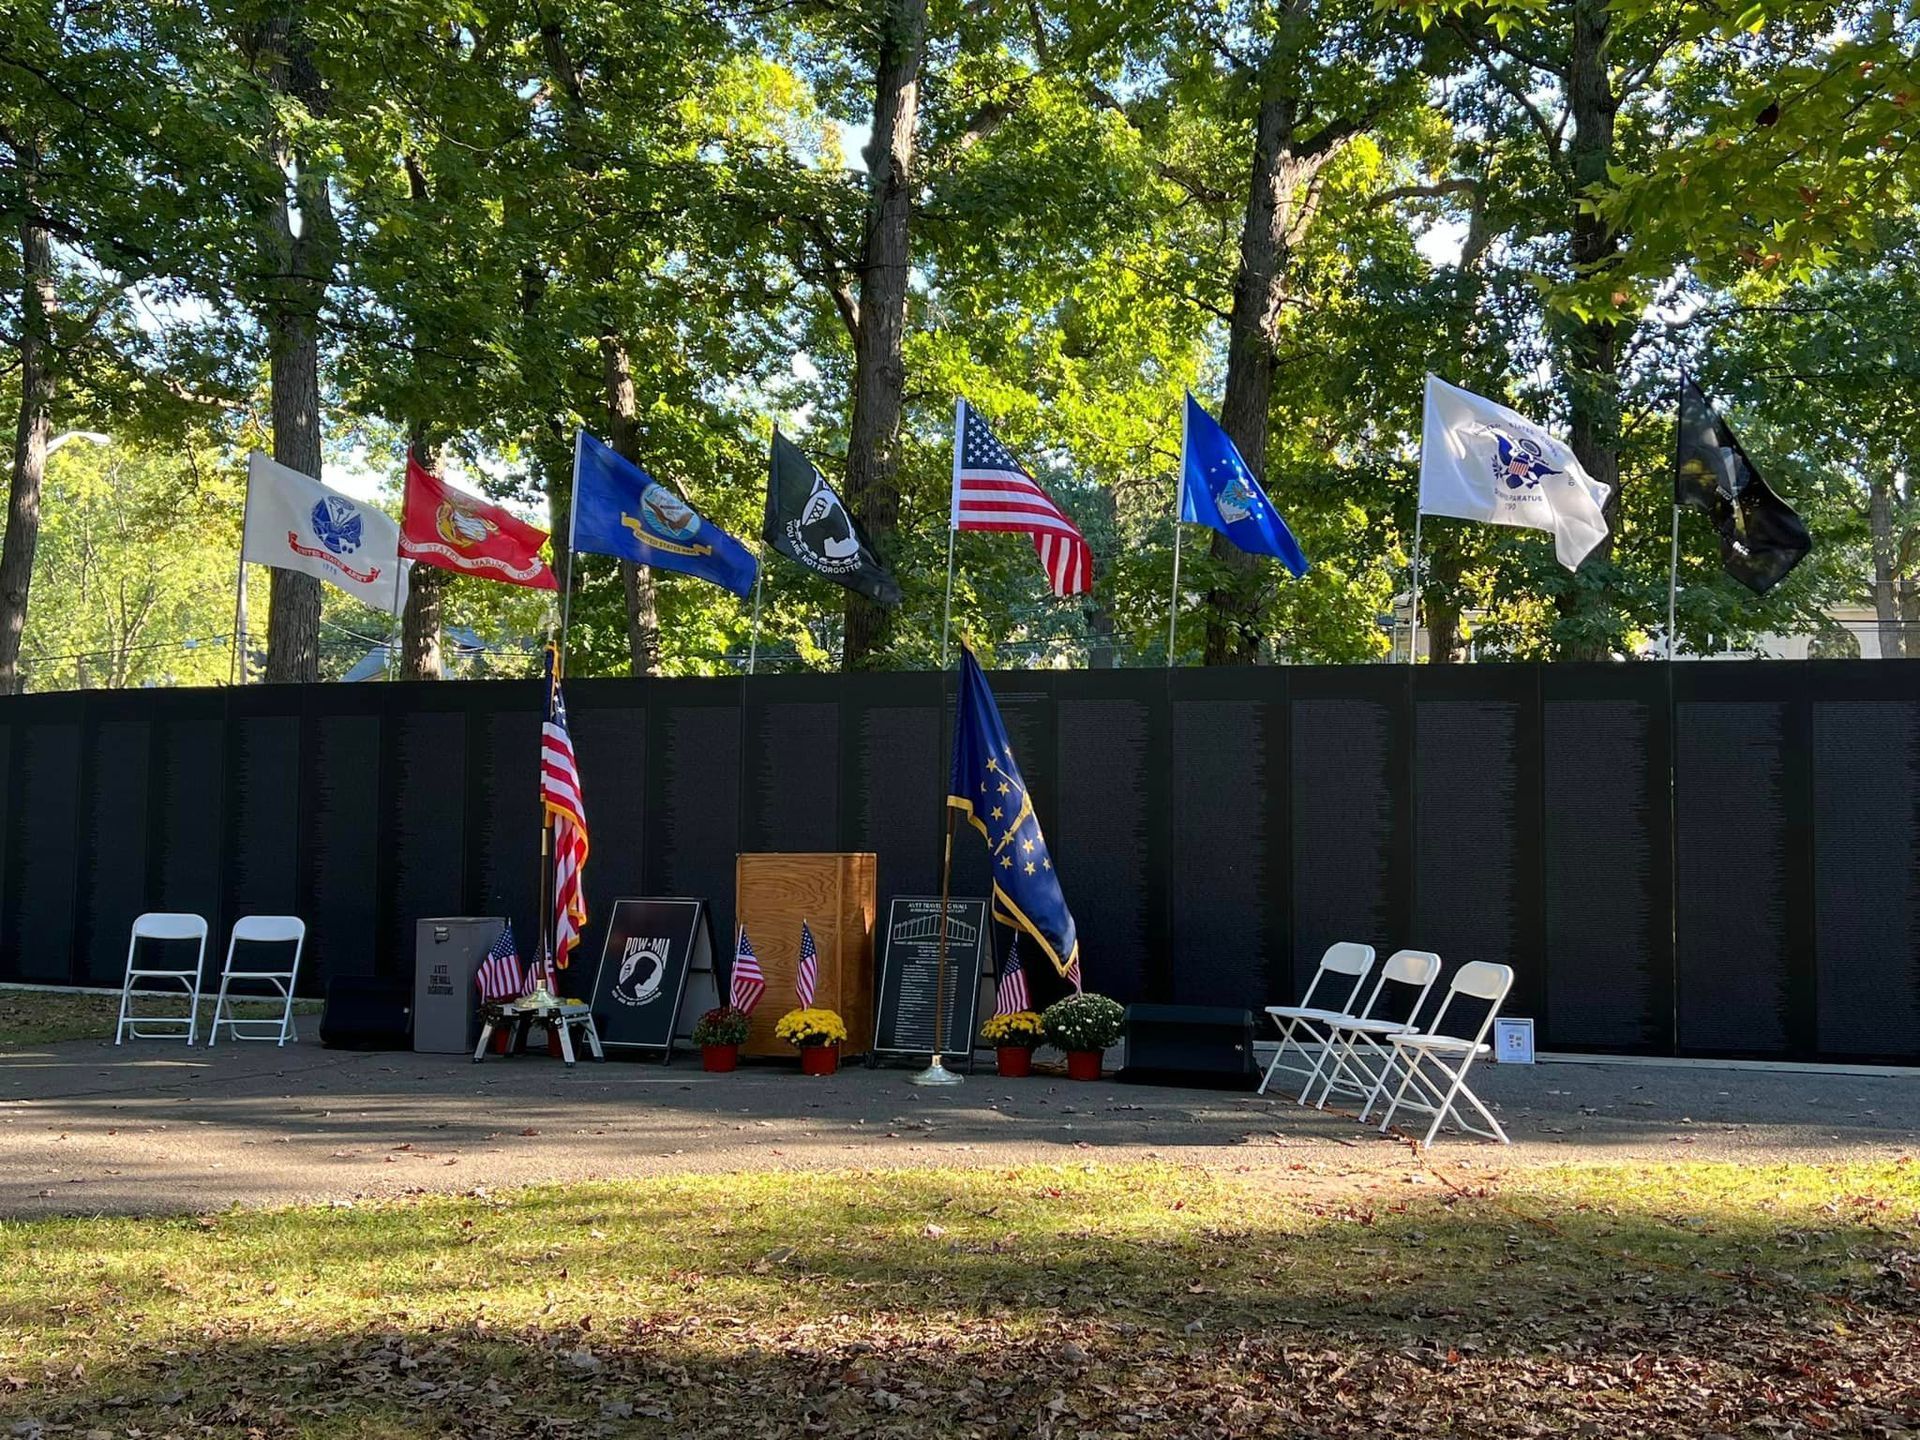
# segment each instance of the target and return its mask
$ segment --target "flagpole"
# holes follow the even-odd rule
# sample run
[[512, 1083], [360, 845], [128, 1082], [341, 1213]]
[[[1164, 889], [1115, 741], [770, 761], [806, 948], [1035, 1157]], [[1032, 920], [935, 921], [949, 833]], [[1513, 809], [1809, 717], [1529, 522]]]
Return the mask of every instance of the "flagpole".
[[754, 675], [757, 659], [757, 646], [761, 617], [761, 606], [762, 588], [766, 558], [762, 556], [756, 568], [756, 577], [750, 637], [750, 650], [748, 674]]
[[1420, 593], [1419, 584], [1423, 513], [1417, 502], [1412, 563], [1410, 602], [1409, 665], [1415, 664], [1417, 660], [1417, 643]]
[[236, 661], [230, 659], [230, 684], [234, 678], [234, 668], [237, 663], [238, 685], [247, 684], [246, 664], [247, 630], [248, 626], [246, 536], [247, 523], [250, 516], [252, 468], [250, 458], [248, 483], [243, 504], [242, 534], [237, 574], [235, 621], [233, 642]]
[[963, 1077], [944, 1068], [945, 977], [948, 960], [948, 922], [952, 841], [956, 816], [950, 804], [946, 809], [946, 827], [942, 874], [937, 950], [936, 980], [934, 998], [934, 1049], [929, 1067], [911, 1077], [910, 1083], [925, 1086], [949, 1086], [963, 1084]]
[[[1182, 517], [1186, 468], [1187, 434], [1187, 403], [1182, 403], [1182, 439], [1178, 474], [1176, 478], [1174, 520], [1175, 539], [1172, 582], [1169, 612], [1169, 635], [1167, 665], [1169, 669], [1174, 667], [1182, 539]], [[1189, 391], [1187, 401], [1192, 400]]]
[[234, 658], [230, 658], [230, 685], [235, 683], [235, 666], [238, 671], [238, 684], [246, 684], [246, 671], [245, 652], [247, 644], [247, 587], [246, 562], [243, 549], [238, 568], [234, 634], [233, 638]]
[[1677, 598], [1677, 571], [1679, 544], [1680, 508], [1676, 503], [1672, 509], [1672, 524], [1670, 558], [1669, 599], [1667, 619], [1666, 658], [1670, 663], [1674, 659]]
[[576, 429], [573, 473], [569, 497], [568, 553], [564, 591], [562, 597], [561, 629], [557, 659], [563, 662], [567, 652], [570, 612], [577, 562], [576, 544], [580, 470], [584, 446], [584, 429]]
[[966, 402], [961, 398], [956, 399], [952, 479], [950, 487], [949, 541], [947, 555], [945, 604], [943, 615], [941, 654], [941, 669], [945, 670], [948, 660], [951, 613], [955, 558], [955, 540], [962, 455], [962, 435]]

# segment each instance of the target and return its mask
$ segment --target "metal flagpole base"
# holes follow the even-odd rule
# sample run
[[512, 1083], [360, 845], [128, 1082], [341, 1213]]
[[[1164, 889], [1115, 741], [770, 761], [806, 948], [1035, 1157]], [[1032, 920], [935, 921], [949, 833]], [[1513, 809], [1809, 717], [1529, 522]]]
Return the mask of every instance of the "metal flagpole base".
[[924, 1070], [910, 1077], [910, 1083], [919, 1086], [956, 1086], [964, 1083], [964, 1076], [945, 1069], [940, 1055], [934, 1055], [930, 1065]]

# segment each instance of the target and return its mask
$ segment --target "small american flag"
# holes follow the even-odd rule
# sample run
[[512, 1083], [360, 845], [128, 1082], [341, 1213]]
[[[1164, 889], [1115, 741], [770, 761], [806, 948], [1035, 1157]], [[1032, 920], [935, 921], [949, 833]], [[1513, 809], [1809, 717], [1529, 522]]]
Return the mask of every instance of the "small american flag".
[[1029, 533], [1055, 596], [1062, 597], [1089, 592], [1092, 587], [1092, 553], [1080, 530], [991, 431], [985, 422], [964, 399], [957, 401], [951, 521], [954, 530], [1019, 531]]
[[1066, 974], [1066, 978], [1071, 984], [1076, 994], [1083, 993], [1082, 979], [1079, 958], [1077, 952], [1069, 964]]
[[815, 998], [818, 976], [818, 965], [816, 944], [807, 923], [803, 921], [801, 946], [796, 981], [796, 986], [801, 1008], [811, 1008]]
[[730, 991], [730, 1003], [732, 1007], [750, 1014], [766, 991], [765, 978], [745, 929], [741, 925], [731, 974]]
[[523, 993], [532, 994], [543, 986], [552, 995], [558, 996], [559, 984], [551, 954], [543, 952], [540, 956], [529, 960], [525, 970]]
[[561, 690], [556, 647], [549, 644], [545, 654], [547, 697], [540, 760], [540, 790], [542, 803], [552, 829], [555, 907], [552, 964], [564, 970], [587, 922], [583, 872], [590, 848], [579, 779]]
[[510, 920], [504, 927], [476, 971], [475, 982], [483, 1002], [498, 1002], [517, 997], [522, 991], [522, 972]]
[[1030, 997], [1018, 951], [1018, 935], [1015, 934], [1000, 972], [996, 997], [996, 1015], [1007, 1015], [1030, 1010]]

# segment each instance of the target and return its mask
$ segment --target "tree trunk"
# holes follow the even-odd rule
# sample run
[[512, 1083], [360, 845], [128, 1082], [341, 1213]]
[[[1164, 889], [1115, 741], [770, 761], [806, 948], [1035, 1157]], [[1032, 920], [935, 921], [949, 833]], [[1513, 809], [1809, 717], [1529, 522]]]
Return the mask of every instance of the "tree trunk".
[[30, 192], [26, 199], [28, 214], [20, 229], [22, 269], [22, 323], [19, 356], [21, 397], [9, 491], [7, 526], [0, 552], [0, 695], [22, 689], [18, 670], [41, 516], [41, 498], [57, 383], [51, 330], [56, 301], [50, 234], [36, 219]]
[[[402, 679], [435, 680], [443, 678], [442, 641], [442, 602], [450, 571], [416, 562], [411, 571], [402, 622], [400, 673]], [[440, 475], [442, 462], [439, 448], [428, 444], [425, 425], [416, 423], [410, 430], [409, 450], [431, 474]]]
[[[1253, 165], [1229, 323], [1228, 367], [1220, 421], [1251, 471], [1264, 483], [1275, 346], [1285, 289], [1284, 276], [1294, 192], [1304, 177], [1291, 155], [1296, 105], [1289, 97], [1263, 99], [1257, 118]], [[1209, 592], [1205, 655], [1207, 665], [1250, 664], [1258, 660], [1262, 614], [1258, 560], [1215, 531], [1209, 548], [1213, 559], [1229, 571], [1229, 580]]]
[[[624, 594], [632, 675], [641, 676], [659, 673], [659, 634], [656, 587], [651, 569], [626, 560], [619, 561]], [[609, 442], [614, 451], [638, 466], [637, 407], [629, 354], [621, 336], [607, 333], [600, 338], [608, 410]]]
[[[1609, 561], [1620, 518], [1618, 447], [1620, 427], [1619, 325], [1611, 319], [1569, 323], [1566, 334], [1570, 413], [1569, 444], [1588, 474], [1608, 488], [1603, 511], [1609, 530], [1590, 558]], [[1608, 67], [1611, 18], [1608, 0], [1574, 0], [1568, 87], [1572, 132], [1567, 149], [1575, 197], [1608, 183], [1607, 168], [1613, 157], [1617, 104]], [[1577, 276], [1585, 280], [1612, 267], [1618, 252], [1619, 240], [1604, 219], [1575, 205], [1571, 222], [1570, 257]], [[1573, 639], [1559, 647], [1566, 658], [1602, 659], [1610, 650], [1598, 613], [1611, 603], [1605, 593], [1573, 591], [1565, 599], [1561, 614], [1593, 622], [1576, 627]]]
[[[914, 150], [919, 104], [919, 83], [926, 42], [928, 0], [889, 0], [877, 55], [872, 137], [865, 153], [870, 176], [856, 325], [854, 329], [855, 377], [845, 499], [866, 529], [881, 563], [891, 564], [899, 510], [898, 473], [905, 376], [902, 352], [907, 313]], [[886, 648], [893, 612], [850, 590], [846, 596], [843, 666], [848, 670], [869, 667]]]
[[1873, 576], [1873, 594], [1880, 658], [1887, 659], [1903, 658], [1906, 653], [1902, 620], [1898, 551], [1893, 522], [1891, 485], [1885, 477], [1875, 477], [1869, 481], [1869, 502], [1868, 515]]
[[[279, 463], [318, 479], [322, 474], [319, 354], [320, 312], [333, 271], [337, 239], [326, 178], [312, 169], [309, 156], [282, 146], [277, 158], [280, 168], [294, 171], [292, 197], [283, 188], [273, 207], [268, 255], [275, 267], [265, 316], [269, 342], [274, 457]], [[268, 682], [312, 682], [319, 678], [320, 581], [276, 567], [272, 570], [266, 675]], [[264, 26], [260, 48], [272, 86], [316, 114], [323, 112], [326, 98], [301, 24], [300, 7], [296, 4]]]

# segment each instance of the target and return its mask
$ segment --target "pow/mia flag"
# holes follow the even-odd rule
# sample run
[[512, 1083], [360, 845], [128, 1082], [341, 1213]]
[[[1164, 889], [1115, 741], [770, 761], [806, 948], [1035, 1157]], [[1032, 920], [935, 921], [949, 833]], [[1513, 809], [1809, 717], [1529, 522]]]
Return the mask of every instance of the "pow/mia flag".
[[865, 534], [837, 494], [805, 455], [776, 430], [773, 437], [763, 536], [769, 545], [795, 562], [882, 605], [899, 605], [902, 595], [896, 580], [878, 561]]
[[1756, 594], [1764, 594], [1786, 576], [1812, 548], [1812, 538], [1801, 516], [1773, 492], [1745, 454], [1731, 428], [1690, 378], [1682, 377], [1676, 453], [1675, 504], [1705, 511], [1720, 536], [1724, 569]]

